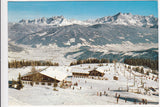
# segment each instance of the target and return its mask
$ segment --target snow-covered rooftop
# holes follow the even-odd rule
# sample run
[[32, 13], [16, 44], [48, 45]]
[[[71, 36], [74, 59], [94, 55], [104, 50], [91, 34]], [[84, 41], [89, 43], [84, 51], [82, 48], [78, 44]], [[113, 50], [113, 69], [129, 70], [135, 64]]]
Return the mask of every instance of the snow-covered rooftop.
[[66, 70], [65, 68], [61, 67], [51, 67], [47, 68], [47, 69], [40, 72], [40, 73], [49, 77], [54, 78], [60, 81], [64, 80], [67, 76], [66, 72], [62, 72]]
[[104, 72], [109, 70], [109, 67], [107, 66], [101, 66], [103, 67], [98, 67], [96, 70], [102, 73], [104, 73]]
[[72, 67], [72, 68], [71, 72], [82, 73], [88, 73], [89, 75], [89, 71], [93, 70], [93, 68], [91, 66], [90, 68], [86, 66], [82, 67], [79, 67], [75, 66], [77, 67]]
[[108, 66], [104, 66], [100, 67], [96, 66], [96, 69], [95, 66], [90, 66], [90, 67], [82, 65], [84, 66], [82, 67], [78, 66], [72, 67], [71, 72], [82, 73], [89, 73], [89, 71], [91, 71], [95, 69], [99, 72], [104, 73], [105, 71], [109, 71], [109, 67]]
[[80, 73], [89, 73], [87, 69], [81, 69], [75, 68], [71, 70], [73, 71], [71, 72]]

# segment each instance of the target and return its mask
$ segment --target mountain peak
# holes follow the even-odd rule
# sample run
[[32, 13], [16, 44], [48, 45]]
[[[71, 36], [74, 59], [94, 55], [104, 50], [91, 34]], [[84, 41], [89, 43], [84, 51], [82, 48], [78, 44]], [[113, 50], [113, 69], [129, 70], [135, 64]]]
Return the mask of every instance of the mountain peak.
[[57, 19], [64, 19], [64, 16], [62, 15], [60, 16], [52, 16], [52, 18]]
[[113, 16], [118, 16], [129, 15], [133, 15], [130, 13], [122, 13], [120, 12], [116, 14]]
[[114, 16], [118, 16], [123, 14], [120, 12], [118, 13]]
[[149, 15], [149, 17], [154, 17], [154, 15]]
[[127, 13], [127, 15], [133, 15], [131, 13]]
[[149, 27], [157, 26], [158, 25], [158, 21], [157, 18], [156, 18], [152, 15], [148, 16], [134, 15], [133, 15], [130, 13], [122, 13], [120, 12], [112, 16], [107, 16], [97, 19], [96, 18], [96, 23], [104, 24], [111, 23], [109, 24], [123, 25], [127, 25], [131, 26], [130, 25], [134, 26]]

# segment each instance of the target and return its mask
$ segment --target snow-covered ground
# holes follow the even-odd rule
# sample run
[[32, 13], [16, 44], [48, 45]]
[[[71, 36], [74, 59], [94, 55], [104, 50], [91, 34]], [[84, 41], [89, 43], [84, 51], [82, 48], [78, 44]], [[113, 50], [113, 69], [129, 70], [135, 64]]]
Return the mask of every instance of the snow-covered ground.
[[[63, 67], [68, 70], [62, 71], [59, 72], [64, 72], [70, 75], [73, 71], [78, 70], [82, 72], [88, 70], [88, 71], [95, 68], [101, 70], [105, 72], [104, 78], [108, 78], [108, 80], [101, 80], [97, 78], [92, 79], [90, 78], [76, 78], [74, 77], [70, 78], [66, 78], [67, 81], [72, 81], [72, 85], [73, 84], [77, 82], [78, 86], [71, 86], [71, 89], [70, 87], [65, 89], [58, 87], [57, 88], [58, 91], [53, 91], [53, 87], [52, 86], [42, 85], [35, 85], [32, 87], [31, 85], [27, 85], [25, 84], [23, 89], [19, 90], [18, 90], [11, 88], [8, 89], [9, 93], [9, 105], [100, 105], [117, 104], [117, 98], [115, 98], [115, 94], [120, 95], [120, 97], [118, 103], [119, 104], [127, 105], [134, 104], [134, 99], [136, 99], [137, 103], [136, 102], [137, 106], [142, 100], [143, 99], [147, 99], [149, 105], [150, 104], [158, 104], [159, 100], [159, 96], [153, 95], [153, 93], [159, 94], [159, 83], [158, 81], [154, 81], [155, 79], [151, 80], [152, 74], [146, 77], [139, 77], [143, 75], [132, 70], [131, 69], [131, 74], [128, 69], [123, 66], [125, 65], [121, 63], [117, 63], [115, 69], [113, 63], [108, 63], [110, 64], [103, 64], [103, 66], [98, 66], [98, 64], [86, 64], [71, 66], [61, 66], [59, 67]], [[13, 79], [12, 78], [16, 79], [17, 78], [19, 73], [22, 75], [30, 71], [32, 67], [23, 67], [25, 68], [20, 68], [16, 69], [10, 68], [8, 72], [9, 76], [9, 80]], [[149, 88], [147, 87], [152, 87], [157, 90], [154, 93], [151, 89], [146, 94], [144, 89], [145, 88]], [[139, 90], [140, 94], [134, 93], [131, 91], [135, 91], [133, 90]], [[118, 76], [118, 80], [113, 80], [113, 76]], [[45, 68], [44, 66], [42, 67], [36, 67], [36, 69], [41, 69]], [[99, 95], [99, 93], [102, 92], [102, 96], [97, 95], [97, 91]], [[140, 87], [142, 82], [143, 84], [144, 82], [144, 87]], [[125, 91], [127, 90], [127, 85], [129, 88], [129, 92]], [[134, 83], [134, 75], [136, 75], [135, 78], [135, 86]], [[145, 72], [149, 68], [144, 68]], [[125, 104], [125, 98], [127, 98], [127, 102]], [[104, 96], [104, 91], [106, 91], [106, 93]], [[156, 79], [156, 75], [154, 75], [155, 77]], [[74, 91], [73, 88], [74, 87]]]

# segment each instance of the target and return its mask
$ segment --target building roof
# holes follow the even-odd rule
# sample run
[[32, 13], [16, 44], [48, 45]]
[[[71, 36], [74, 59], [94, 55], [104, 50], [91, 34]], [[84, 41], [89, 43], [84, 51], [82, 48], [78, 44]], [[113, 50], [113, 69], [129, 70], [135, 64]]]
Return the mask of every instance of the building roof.
[[[102, 66], [100, 67], [99, 67], [96, 69], [95, 70], [101, 73], [105, 73], [104, 72], [109, 70], [108, 66]], [[89, 71], [90, 72], [93, 70]]]
[[64, 80], [67, 76], [68, 75], [64, 72], [62, 72], [66, 70], [66, 69], [62, 67], [50, 67], [40, 72], [39, 73], [47, 76], [58, 80], [60, 81]]
[[64, 80], [67, 76], [67, 72], [69, 74], [67, 71], [67, 68], [65, 67], [47, 67], [44, 69], [39, 70], [36, 72], [29, 72], [23, 75], [23, 76], [27, 76], [31, 75], [35, 73], [39, 73], [47, 76], [51, 78], [53, 78], [60, 81]]
[[91, 68], [85, 67], [80, 67], [82, 68], [78, 67], [72, 67], [72, 70], [70, 71], [77, 73], [88, 73], [94, 70], [95, 70], [101, 73], [105, 73], [104, 72], [109, 70], [109, 67], [107, 66], [101, 66], [103, 67], [99, 67], [95, 69], [96, 68], [90, 67]]
[[103, 67], [98, 67], [96, 70], [102, 73], [103, 73], [108, 70], [109, 70], [108, 66], [101, 66]]
[[[9, 68], [8, 71], [8, 80], [12, 81], [13, 80], [17, 81], [18, 76], [19, 78], [19, 74], [20, 72], [21, 76], [26, 76], [32, 74], [31, 72], [32, 66], [26, 66], [28, 67], [16, 68]], [[35, 66], [35, 67], [39, 72], [41, 69], [45, 69], [47, 67], [45, 66]]]
[[82, 68], [76, 67], [72, 67], [72, 68], [71, 72], [74, 73], [72, 72], [77, 73], [84, 73], [89, 74], [89, 70], [93, 70], [91, 68], [87, 68], [81, 67]]

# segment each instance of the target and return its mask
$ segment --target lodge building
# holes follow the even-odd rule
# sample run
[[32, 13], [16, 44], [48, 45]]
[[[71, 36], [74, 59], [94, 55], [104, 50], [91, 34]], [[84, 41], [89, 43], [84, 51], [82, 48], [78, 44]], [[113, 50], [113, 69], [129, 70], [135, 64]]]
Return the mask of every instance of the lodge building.
[[98, 76], [103, 77], [104, 76], [104, 72], [99, 71], [96, 69], [89, 71], [89, 76]]
[[65, 80], [65, 79], [67, 76], [68, 75], [63, 72], [58, 68], [59, 69], [49, 67], [49, 68], [46, 69], [42, 71], [38, 72], [39, 71], [35, 72], [30, 72], [26, 74], [21, 77], [22, 82], [25, 84], [32, 83], [30, 82], [37, 84], [41, 83], [44, 84], [48, 83], [49, 84], [57, 83], [62, 81]]
[[78, 68], [74, 67], [74, 69], [73, 67], [71, 73], [72, 71], [72, 75], [73, 77], [84, 78], [88, 77], [89, 75], [88, 69], [84, 68]]
[[38, 72], [33, 74], [27, 75], [25, 75], [21, 77], [21, 80], [24, 81], [29, 81], [42, 82], [58, 82], [56, 83], [61, 82], [55, 78], [50, 77], [42, 74]]
[[84, 68], [82, 69], [73, 69], [72, 73], [73, 77], [78, 77], [82, 78], [86, 77], [93, 76], [103, 77], [104, 75], [104, 70], [98, 69], [100, 68], [94, 69], [96, 68], [89, 68], [91, 69], [87, 68], [89, 69]]

